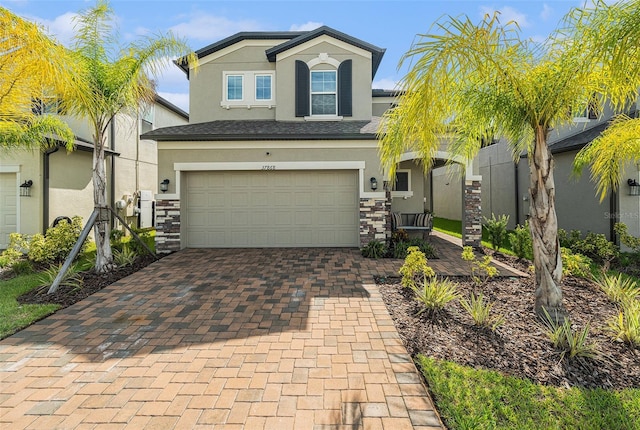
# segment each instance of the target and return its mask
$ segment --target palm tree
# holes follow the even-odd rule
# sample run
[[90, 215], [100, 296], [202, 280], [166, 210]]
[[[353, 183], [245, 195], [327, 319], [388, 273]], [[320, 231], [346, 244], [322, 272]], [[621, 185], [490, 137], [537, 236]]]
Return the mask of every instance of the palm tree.
[[[615, 16], [632, 3], [637, 9], [638, 0], [607, 6], [599, 2], [593, 9], [577, 10], [566, 19], [566, 27], [560, 29], [542, 45], [521, 39], [517, 23], [500, 24], [498, 12], [475, 24], [466, 17], [459, 18], [447, 17], [433, 25], [433, 33], [423, 35], [402, 58], [400, 66], [410, 61], [410, 70], [401, 82], [402, 96], [397, 108], [388, 112], [381, 128], [380, 155], [392, 178], [400, 155], [408, 151], [416, 151], [421, 155], [426, 171], [432, 167], [433, 159], [445, 136], [449, 137], [449, 152], [470, 161], [476, 156], [483, 142], [498, 136], [508, 141], [515, 160], [523, 152], [527, 152], [529, 168], [530, 224], [534, 253], [535, 281], [535, 311], [542, 316], [546, 310], [553, 318], [563, 318], [562, 293], [562, 268], [555, 203], [554, 160], [546, 143], [550, 130], [561, 125], [571, 123], [574, 114], [589, 106], [597, 110], [601, 109], [604, 101], [612, 97], [617, 101], [636, 93], [640, 82], [637, 74], [631, 75], [614, 71], [615, 66], [606, 67], [603, 59], [611, 52], [604, 46], [595, 51], [598, 37], [587, 37], [589, 30], [601, 31], [617, 24]], [[626, 58], [623, 52], [618, 57]]]
[[[95, 6], [84, 11], [78, 16], [72, 52], [75, 58], [75, 65], [79, 72], [72, 91], [67, 92], [65, 100], [69, 113], [89, 120], [92, 127], [94, 144], [93, 169], [94, 205], [100, 214], [94, 226], [94, 233], [97, 250], [95, 269], [99, 274], [112, 269], [112, 255], [109, 238], [110, 228], [107, 201], [107, 188], [105, 158], [105, 148], [107, 144], [107, 131], [117, 113], [136, 114], [140, 108], [152, 102], [155, 95], [155, 86], [152, 78], [157, 77], [166, 63], [164, 58], [183, 55], [190, 51], [184, 42], [169, 34], [144, 38], [123, 48], [116, 56], [111, 53], [118, 46], [111, 24], [113, 20], [113, 12], [107, 1], [99, 0]], [[185, 61], [195, 62], [195, 54], [188, 54]]]
[[74, 137], [69, 127], [56, 116], [46, 115], [38, 115], [32, 109], [34, 100], [42, 100], [46, 94], [55, 94], [62, 90], [69, 72], [69, 57], [64, 48], [48, 38], [40, 27], [15, 15], [6, 8], [0, 7], [0, 149], [16, 149], [21, 148], [34, 149], [50, 145], [55, 139], [66, 143], [67, 149], [71, 150], [74, 141]]

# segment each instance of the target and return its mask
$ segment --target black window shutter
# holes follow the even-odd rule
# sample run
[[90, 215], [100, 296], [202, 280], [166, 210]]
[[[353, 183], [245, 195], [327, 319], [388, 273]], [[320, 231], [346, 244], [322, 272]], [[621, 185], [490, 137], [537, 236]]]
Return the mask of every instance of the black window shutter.
[[306, 63], [296, 59], [295, 66], [295, 116], [300, 117], [309, 116], [310, 108], [310, 76], [309, 69]]
[[346, 60], [341, 63], [338, 69], [338, 115], [348, 117], [352, 116], [352, 60]]

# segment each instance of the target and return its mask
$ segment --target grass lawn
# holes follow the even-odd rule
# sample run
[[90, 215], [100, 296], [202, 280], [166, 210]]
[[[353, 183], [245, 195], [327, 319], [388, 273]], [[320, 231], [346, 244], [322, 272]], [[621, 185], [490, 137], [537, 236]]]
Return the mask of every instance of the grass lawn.
[[28, 291], [41, 285], [38, 280], [39, 274], [31, 274], [29, 275], [24, 275], [5, 281], [0, 281], [0, 339], [4, 338], [40, 319], [56, 311], [60, 306], [51, 304], [45, 305], [22, 305], [17, 302], [16, 298]]
[[448, 427], [453, 430], [472, 429], [559, 429], [599, 429], [640, 429], [640, 389], [627, 389], [619, 391], [576, 388], [566, 389], [535, 384], [526, 380], [505, 376], [493, 371], [474, 369], [449, 362], [438, 361], [429, 357], [419, 356], [418, 363], [427, 381], [438, 410]]
[[[433, 229], [450, 235], [455, 237], [462, 238], [462, 225], [461, 221], [435, 217], [433, 219]], [[502, 253], [513, 255], [513, 251], [511, 249], [511, 245], [507, 234], [499, 250]], [[488, 248], [492, 248], [489, 240], [489, 236], [484, 228], [482, 230], [482, 245]]]

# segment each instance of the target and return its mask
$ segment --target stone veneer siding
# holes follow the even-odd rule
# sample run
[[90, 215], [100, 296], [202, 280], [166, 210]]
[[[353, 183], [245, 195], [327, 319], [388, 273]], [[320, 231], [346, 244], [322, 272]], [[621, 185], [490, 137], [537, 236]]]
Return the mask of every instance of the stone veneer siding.
[[463, 245], [477, 247], [481, 247], [482, 227], [481, 194], [481, 181], [477, 180], [466, 180], [465, 183], [463, 197], [464, 216], [463, 225]]
[[366, 246], [370, 241], [375, 240], [385, 241], [390, 235], [389, 212], [390, 214], [390, 199], [360, 198], [360, 247]]
[[156, 248], [156, 252], [160, 254], [175, 252], [180, 250], [180, 228], [181, 224], [180, 215], [180, 200], [176, 199], [166, 199], [164, 200], [158, 199], [155, 206], [156, 218], [156, 236], [155, 240]]

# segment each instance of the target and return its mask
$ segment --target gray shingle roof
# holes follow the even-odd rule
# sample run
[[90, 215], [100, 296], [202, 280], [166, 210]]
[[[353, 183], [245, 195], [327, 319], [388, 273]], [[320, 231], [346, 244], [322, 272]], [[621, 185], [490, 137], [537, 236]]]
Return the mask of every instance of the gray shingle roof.
[[161, 141], [227, 141], [250, 140], [336, 140], [340, 139], [361, 140], [367, 140], [376, 139], [375, 129], [378, 119], [373, 117], [372, 121], [294, 121], [256, 120], [224, 120], [160, 128], [143, 134], [140, 138]]
[[[317, 37], [325, 34], [352, 45], [371, 52], [372, 56], [372, 77], [375, 75], [384, 54], [386, 50], [326, 26], [323, 26], [310, 31], [298, 32], [289, 31], [285, 32], [241, 32], [233, 35], [222, 40], [195, 51], [195, 53], [199, 59], [239, 42], [243, 40], [287, 40], [285, 42], [266, 50], [265, 53], [269, 61], [274, 62], [277, 54]], [[182, 58], [176, 60], [175, 64], [183, 70], [188, 75], [189, 71], [188, 66]]]
[[549, 147], [552, 153], [559, 153], [582, 149], [586, 145], [601, 134], [608, 126], [610, 122], [606, 121], [595, 126], [561, 140], [550, 145]]

